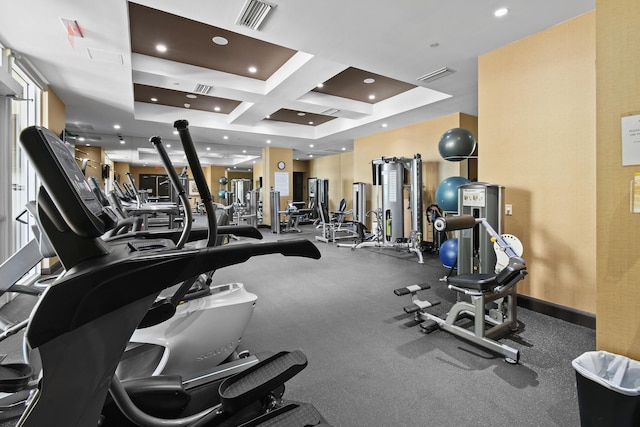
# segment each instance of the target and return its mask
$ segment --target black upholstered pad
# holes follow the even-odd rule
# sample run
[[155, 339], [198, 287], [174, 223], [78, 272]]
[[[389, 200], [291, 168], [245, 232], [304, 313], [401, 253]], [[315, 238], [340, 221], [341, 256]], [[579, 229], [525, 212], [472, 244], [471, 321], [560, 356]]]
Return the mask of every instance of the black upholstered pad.
[[465, 274], [447, 277], [447, 283], [459, 287], [476, 290], [484, 291], [489, 290], [497, 286], [496, 275], [487, 273], [480, 273], [476, 274]]

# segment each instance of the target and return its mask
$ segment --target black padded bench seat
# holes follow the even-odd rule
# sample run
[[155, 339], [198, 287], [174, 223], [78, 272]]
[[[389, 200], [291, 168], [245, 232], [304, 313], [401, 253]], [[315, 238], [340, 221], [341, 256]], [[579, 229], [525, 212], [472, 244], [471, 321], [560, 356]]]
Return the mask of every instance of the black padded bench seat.
[[525, 266], [521, 264], [515, 264], [513, 265], [509, 265], [497, 274], [485, 273], [477, 273], [465, 274], [454, 276], [449, 276], [447, 279], [447, 283], [457, 287], [481, 291], [488, 291], [492, 290], [497, 286], [502, 286], [508, 284], [525, 270]]

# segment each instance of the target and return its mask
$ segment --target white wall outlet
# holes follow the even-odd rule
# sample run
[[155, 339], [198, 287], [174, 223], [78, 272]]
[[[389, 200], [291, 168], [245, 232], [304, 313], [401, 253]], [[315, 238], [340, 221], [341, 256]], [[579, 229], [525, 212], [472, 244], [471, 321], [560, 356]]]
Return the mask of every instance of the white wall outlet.
[[513, 215], [512, 206], [511, 204], [506, 204], [505, 207], [505, 215], [509, 216]]

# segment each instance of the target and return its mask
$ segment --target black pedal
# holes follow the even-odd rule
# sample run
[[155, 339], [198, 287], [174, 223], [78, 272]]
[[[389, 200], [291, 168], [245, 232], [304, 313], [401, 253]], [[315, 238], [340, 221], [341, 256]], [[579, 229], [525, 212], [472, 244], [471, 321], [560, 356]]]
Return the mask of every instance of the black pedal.
[[411, 305], [404, 306], [403, 309], [406, 313], [411, 314], [416, 312], [420, 310], [420, 308], [418, 305], [414, 304], [409, 304]]
[[400, 296], [406, 295], [412, 293], [412, 294], [417, 292], [421, 290], [425, 290], [430, 289], [430, 285], [424, 284], [413, 284], [415, 285], [411, 285], [401, 288], [395, 289], [394, 292], [395, 295]]
[[439, 323], [433, 320], [426, 320], [420, 324], [420, 328], [427, 334], [439, 329]]
[[307, 359], [303, 352], [299, 350], [289, 352], [281, 352], [225, 380], [220, 386], [219, 391], [223, 412], [234, 413], [255, 400], [261, 399], [293, 377], [307, 366]]
[[296, 404], [292, 403], [255, 419], [247, 423], [241, 425], [240, 427], [261, 427], [294, 426], [316, 426], [323, 425], [324, 420], [322, 416], [313, 405], [304, 403]]

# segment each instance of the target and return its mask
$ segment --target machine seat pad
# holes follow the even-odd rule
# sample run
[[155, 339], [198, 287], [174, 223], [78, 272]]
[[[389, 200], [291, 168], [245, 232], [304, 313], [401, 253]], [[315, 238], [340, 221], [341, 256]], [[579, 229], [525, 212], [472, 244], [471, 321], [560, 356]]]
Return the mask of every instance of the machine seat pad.
[[526, 275], [526, 268], [524, 264], [517, 263], [508, 265], [497, 274], [485, 273], [477, 273], [465, 274], [447, 277], [447, 283], [458, 287], [482, 291], [488, 291], [492, 290], [497, 286], [501, 286], [516, 283]]
[[458, 287], [481, 291], [487, 291], [493, 289], [498, 285], [495, 274], [487, 273], [471, 273], [469, 274], [464, 274], [453, 276], [449, 276], [447, 279], [447, 283]]

